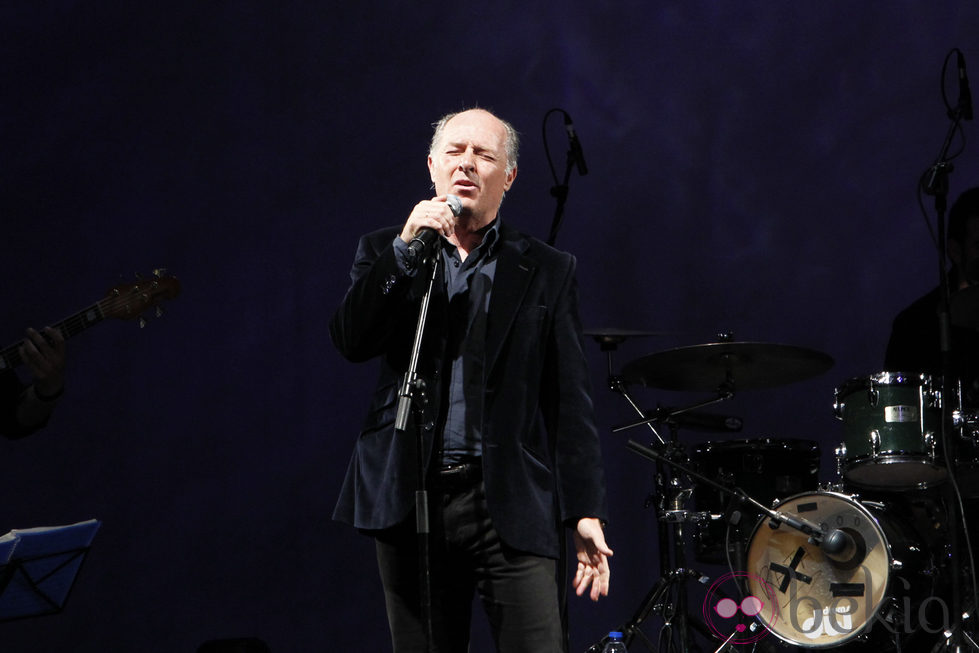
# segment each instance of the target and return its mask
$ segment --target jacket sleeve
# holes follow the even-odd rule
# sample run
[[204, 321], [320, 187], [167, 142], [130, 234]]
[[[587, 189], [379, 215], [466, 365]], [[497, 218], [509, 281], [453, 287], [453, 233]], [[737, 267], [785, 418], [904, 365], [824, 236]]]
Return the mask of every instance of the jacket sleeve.
[[401, 323], [409, 314], [415, 303], [412, 289], [414, 277], [408, 274], [398, 260], [394, 247], [395, 229], [391, 228], [363, 236], [359, 242], [351, 272], [352, 283], [330, 323], [330, 333], [333, 343], [344, 357], [353, 362], [365, 361], [384, 353], [395, 334], [403, 330]]
[[581, 517], [595, 517], [607, 522], [608, 515], [605, 480], [600, 443], [594, 416], [590, 380], [584, 349], [579, 315], [575, 261], [572, 256], [555, 305], [553, 333], [548, 351], [542, 390], [543, 413], [554, 451], [561, 516], [563, 522], [572, 526]]

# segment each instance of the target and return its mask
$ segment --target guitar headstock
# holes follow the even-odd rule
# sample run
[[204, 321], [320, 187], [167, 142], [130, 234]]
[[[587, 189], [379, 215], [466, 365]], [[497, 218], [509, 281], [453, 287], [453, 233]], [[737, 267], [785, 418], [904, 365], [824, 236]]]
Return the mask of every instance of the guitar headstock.
[[158, 317], [162, 312], [162, 302], [176, 298], [180, 291], [180, 283], [174, 276], [166, 275], [164, 269], [153, 270], [153, 277], [149, 279], [140, 279], [137, 274], [137, 281], [113, 286], [108, 292], [106, 297], [98, 303], [104, 318], [131, 319], [139, 319], [141, 327], [145, 325], [145, 320], [141, 315], [149, 308], [156, 308]]

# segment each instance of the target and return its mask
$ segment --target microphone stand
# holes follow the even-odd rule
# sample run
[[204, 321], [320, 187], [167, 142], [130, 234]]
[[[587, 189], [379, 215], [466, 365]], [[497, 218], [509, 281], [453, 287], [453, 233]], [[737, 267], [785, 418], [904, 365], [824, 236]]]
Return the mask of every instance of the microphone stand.
[[436, 240], [426, 261], [429, 265], [430, 271], [427, 287], [421, 302], [409, 364], [400, 393], [395, 425], [396, 438], [407, 435], [409, 416], [413, 412], [415, 416], [416, 455], [417, 461], [417, 489], [415, 494], [416, 528], [418, 551], [420, 609], [428, 653], [434, 653], [431, 590], [431, 566], [429, 550], [430, 530], [424, 447], [421, 424], [424, 406], [427, 400], [425, 382], [418, 374], [418, 363], [434, 284], [439, 267], [441, 240]]
[[563, 183], [553, 186], [550, 191], [551, 195], [555, 197], [557, 202], [550, 232], [547, 241], [547, 245], [554, 245], [560, 225], [563, 219], [563, 215], [569, 189], [568, 183], [570, 178], [571, 172], [575, 164], [575, 160], [572, 149], [568, 151], [566, 166]]
[[945, 492], [950, 530], [949, 566], [952, 571], [952, 595], [951, 620], [946, 647], [955, 651], [961, 650], [963, 634], [962, 629], [963, 603], [959, 559], [961, 554], [959, 538], [958, 489], [954, 474], [954, 464], [957, 459], [957, 441], [949, 433], [952, 365], [950, 303], [951, 292], [947, 264], [946, 218], [948, 187], [948, 176], [954, 168], [947, 157], [952, 139], [963, 117], [963, 109], [961, 105], [949, 112], [951, 122], [938, 157], [922, 183], [923, 192], [935, 198], [938, 247], [939, 287], [939, 338], [941, 370], [941, 438], [951, 489]]

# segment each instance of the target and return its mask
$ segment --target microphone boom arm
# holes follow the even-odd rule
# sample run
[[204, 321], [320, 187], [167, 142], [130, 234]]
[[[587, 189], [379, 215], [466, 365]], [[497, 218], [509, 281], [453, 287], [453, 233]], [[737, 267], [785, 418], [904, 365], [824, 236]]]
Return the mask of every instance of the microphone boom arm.
[[800, 516], [774, 510], [765, 506], [745, 493], [741, 488], [726, 486], [685, 466], [670, 459], [651, 448], [630, 439], [627, 444], [627, 448], [638, 454], [651, 460], [663, 462], [675, 468], [724, 493], [734, 496], [743, 503], [750, 504], [767, 516], [776, 524], [784, 523], [808, 536], [812, 543], [819, 544], [823, 541], [825, 534], [821, 526]]

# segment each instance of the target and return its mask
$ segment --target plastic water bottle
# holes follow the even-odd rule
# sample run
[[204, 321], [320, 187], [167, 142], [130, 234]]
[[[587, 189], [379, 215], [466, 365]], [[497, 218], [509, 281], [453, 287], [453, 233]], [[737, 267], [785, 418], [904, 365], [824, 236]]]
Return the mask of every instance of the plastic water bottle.
[[608, 636], [608, 639], [603, 649], [603, 653], [627, 653], [627, 647], [623, 640], [623, 634], [619, 631], [611, 631]]

